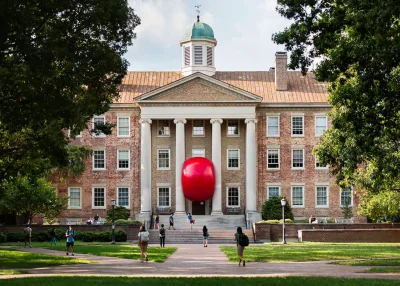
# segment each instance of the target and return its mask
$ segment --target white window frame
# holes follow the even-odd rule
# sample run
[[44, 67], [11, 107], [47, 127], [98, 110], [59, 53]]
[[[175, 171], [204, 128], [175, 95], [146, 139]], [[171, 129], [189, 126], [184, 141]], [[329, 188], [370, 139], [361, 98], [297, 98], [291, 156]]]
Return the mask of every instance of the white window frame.
[[[227, 137], [240, 137], [240, 120], [238, 119], [228, 119], [227, 122]], [[237, 121], [238, 123], [238, 134], [229, 134], [229, 122], [231, 121]]]
[[278, 197], [282, 196], [281, 195], [281, 186], [279, 185], [267, 185], [267, 194], [266, 199], [269, 200], [270, 198], [270, 188], [278, 188]]
[[[280, 137], [280, 116], [278, 115], [273, 115], [275, 116], [269, 115], [271, 116], [267, 116], [266, 122], [267, 120], [266, 124], [267, 132], [266, 130], [267, 137]], [[269, 118], [278, 118], [278, 127], [277, 125], [278, 130], [278, 134], [274, 135], [269, 134]]]
[[[96, 171], [99, 170], [106, 170], [106, 149], [95, 149], [93, 150], [92, 159], [92, 170]], [[103, 151], [104, 153], [104, 168], [95, 168], [95, 151]]]
[[[94, 117], [93, 115], [92, 124], [92, 129], [96, 128], [95, 127], [95, 119], [99, 118], [103, 118], [104, 123], [106, 123], [106, 116], [104, 115], [95, 115]], [[93, 137], [98, 138], [103, 138], [107, 136], [102, 132], [98, 135], [97, 136], [94, 132], [93, 135]]]
[[[123, 138], [126, 137], [124, 138], [130, 137], [130, 116], [122, 116], [122, 115], [117, 117], [117, 137]], [[126, 136], [125, 134], [123, 135], [120, 134], [120, 119], [128, 119], [128, 133]]]
[[[192, 148], [192, 157], [201, 157], [205, 157], [205, 149], [198, 148], [194, 148], [193, 150]], [[199, 150], [200, 152], [200, 149], [203, 155], [196, 155], [194, 156], [193, 151], [195, 150]]]
[[[294, 170], [304, 170], [305, 168], [305, 152], [304, 148], [300, 148], [298, 149], [292, 149], [291, 160], [291, 169]], [[302, 158], [303, 166], [301, 167], [295, 167], [293, 166], [294, 162], [293, 159], [294, 161], [294, 151], [299, 151], [301, 150], [303, 155]]]
[[[240, 149], [227, 149], [227, 170], [240, 170]], [[229, 167], [229, 151], [238, 151], [238, 167]]]
[[[130, 150], [128, 149], [118, 149], [117, 152], [117, 170], [130, 170]], [[123, 152], [127, 151], [128, 153], [128, 167], [126, 168], [120, 168], [119, 164], [120, 158], [120, 151], [125, 151]]]
[[[166, 186], [160, 185], [158, 185], [157, 188], [157, 207], [163, 207], [168, 208], [166, 207], [171, 207], [171, 186], [169, 185], [164, 185]], [[169, 195], [169, 205], [167, 206], [160, 206], [160, 190], [161, 188], [166, 189], [168, 189]]]
[[[75, 138], [81, 138], [82, 136], [82, 132], [83, 134], [82, 130], [78, 135], [75, 136]], [[67, 133], [68, 138], [71, 138], [71, 129], [68, 129], [68, 135]]]
[[[199, 119], [196, 119], [192, 120], [192, 137], [205, 137], [205, 120]], [[194, 134], [194, 128], [199, 126], [195, 126], [194, 123], [196, 121], [202, 121], [203, 123], [203, 134], [198, 135]]]
[[[82, 188], [80, 187], [68, 187], [68, 209], [82, 209]], [[79, 189], [80, 197], [80, 199], [79, 206], [72, 206], [70, 205], [71, 189]]]
[[[291, 207], [294, 208], [304, 208], [305, 200], [305, 186], [303, 185], [299, 185], [295, 184], [291, 186]], [[293, 202], [293, 197], [294, 199], [293, 192], [293, 188], [302, 188], [302, 205], [294, 205]]]
[[[350, 187], [349, 188], [351, 192], [351, 204], [350, 202], [349, 206], [353, 207], [354, 200], [354, 196], [353, 189], [354, 188]], [[344, 207], [345, 205], [342, 204], [342, 195], [343, 189], [340, 189], [339, 198], [340, 207]]]
[[[267, 170], [280, 170], [280, 149], [278, 148], [271, 148], [267, 149]], [[271, 151], [278, 151], [278, 167], [276, 168], [270, 168], [269, 165], [269, 161], [268, 163], [269, 157], [269, 152]]]
[[117, 186], [117, 206], [120, 206], [120, 198], [119, 193], [120, 189], [125, 188], [123, 189], [128, 189], [128, 205], [126, 206], [121, 206], [124, 207], [127, 209], [130, 209], [130, 187], [128, 186]]
[[[164, 119], [160, 119], [158, 120], [157, 121], [157, 137], [170, 137], [171, 133], [170, 120]], [[161, 121], [168, 122], [168, 135], [160, 135], [160, 123]], [[166, 126], [161, 126], [164, 127]]]
[[[315, 207], [318, 208], [329, 208], [329, 184], [317, 184], [316, 182], [315, 187]], [[322, 187], [326, 188], [326, 195], [327, 199], [326, 200], [326, 204], [324, 205], [318, 205], [318, 196], [317, 189], [319, 188]]]
[[[170, 149], [166, 149], [160, 148], [161, 149], [157, 149], [157, 170], [170, 170], [171, 168], [171, 151]], [[159, 154], [160, 156], [160, 151], [168, 151], [168, 167], [160, 167], [160, 161]]]
[[320, 170], [325, 170], [329, 169], [329, 166], [327, 165], [323, 167], [317, 166], [317, 163], [321, 163], [318, 161], [318, 159], [316, 155], [314, 156], [315, 162], [315, 169]]
[[[327, 130], [328, 126], [328, 119], [326, 115], [315, 115], [315, 137], [319, 137], [323, 135], [323, 131], [326, 130]], [[317, 133], [317, 118], [325, 118], [325, 130], [324, 128], [321, 134], [319, 134]]]
[[[291, 115], [291, 137], [304, 137], [305, 135], [304, 117], [304, 115]], [[294, 130], [293, 121], [294, 118], [298, 118], [301, 117], [302, 119], [302, 134], [293, 134]]]
[[[106, 186], [104, 185], [96, 185], [92, 186], [92, 209], [106, 209], [107, 201], [107, 197]], [[97, 188], [102, 188], [104, 191], [104, 206], [96, 206], [94, 205], [95, 197], [95, 189]]]
[[[240, 186], [236, 185], [230, 185], [226, 187], [226, 205], [228, 208], [231, 207], [240, 207]], [[237, 188], [238, 190], [238, 204], [236, 205], [230, 205], [229, 202], [229, 189], [231, 188]]]

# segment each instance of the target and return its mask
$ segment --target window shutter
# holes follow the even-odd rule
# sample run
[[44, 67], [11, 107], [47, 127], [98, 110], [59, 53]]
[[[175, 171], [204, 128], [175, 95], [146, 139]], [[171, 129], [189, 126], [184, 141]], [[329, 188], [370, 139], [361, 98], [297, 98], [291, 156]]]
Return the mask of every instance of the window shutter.
[[202, 65], [202, 46], [194, 46], [194, 52], [195, 64], [198, 65]]
[[185, 65], [185, 66], [189, 66], [190, 64], [190, 47], [185, 47], [184, 49]]
[[213, 63], [212, 58], [212, 47], [207, 47], [207, 65], [212, 66]]

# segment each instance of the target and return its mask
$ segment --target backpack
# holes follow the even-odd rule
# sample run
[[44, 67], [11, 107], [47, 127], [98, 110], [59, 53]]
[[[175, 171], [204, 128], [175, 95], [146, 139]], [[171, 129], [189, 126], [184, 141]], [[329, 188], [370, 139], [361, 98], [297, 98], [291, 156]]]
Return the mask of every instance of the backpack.
[[165, 236], [165, 230], [166, 229], [162, 228], [160, 230], [160, 236], [163, 237]]
[[240, 246], [248, 246], [249, 244], [249, 238], [244, 233], [240, 233], [242, 234], [239, 234], [239, 240], [238, 242]]
[[142, 232], [141, 235], [141, 241], [146, 242], [150, 241], [149, 240], [149, 234], [146, 230], [146, 232]]

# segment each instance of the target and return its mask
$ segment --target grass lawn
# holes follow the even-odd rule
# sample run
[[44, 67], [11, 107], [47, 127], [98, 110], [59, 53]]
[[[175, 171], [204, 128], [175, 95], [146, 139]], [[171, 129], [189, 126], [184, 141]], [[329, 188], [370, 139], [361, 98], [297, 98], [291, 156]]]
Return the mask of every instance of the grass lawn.
[[7, 269], [24, 268], [35, 268], [51, 266], [56, 266], [70, 264], [84, 264], [95, 263], [97, 262], [85, 259], [73, 259], [69, 257], [62, 257], [51, 255], [32, 253], [19, 251], [14, 249], [0, 249], [0, 269]]
[[367, 273], [400, 273], [400, 259], [370, 259], [366, 260], [360, 260], [340, 261], [332, 263], [333, 264], [345, 265], [358, 266], [383, 266], [381, 267], [373, 267], [365, 271]]
[[24, 274], [28, 272], [21, 270], [20, 270], [0, 270], [0, 275], [9, 275]]
[[[285, 245], [274, 243], [261, 246], [254, 246], [246, 247], [244, 254], [245, 260], [249, 262], [297, 262], [310, 261], [333, 260], [369, 259], [374, 258], [400, 258], [399, 244], [389, 243], [339, 243], [289, 243]], [[236, 247], [232, 246], [225, 246], [220, 248], [228, 257], [231, 262], [238, 262]]]
[[344, 286], [356, 285], [371, 286], [385, 286], [398, 285], [399, 281], [391, 280], [362, 279], [327, 278], [323, 277], [298, 277], [250, 278], [224, 278], [220, 277], [204, 278], [139, 278], [117, 277], [71, 277], [73, 276], [63, 277], [58, 276], [56, 277], [43, 277], [37, 278], [35, 277], [0, 280], [9, 286], [24, 285], [36, 286], [47, 285], [67, 286], [74, 285], [94, 285], [98, 286], [105, 285], [131, 285], [162, 286], [166, 285], [183, 286], [218, 286], [226, 285], [233, 286], [249, 286], [268, 285], [285, 286], [289, 285], [297, 286], [302, 285], [313, 286], [328, 285], [333, 286], [337, 285]]

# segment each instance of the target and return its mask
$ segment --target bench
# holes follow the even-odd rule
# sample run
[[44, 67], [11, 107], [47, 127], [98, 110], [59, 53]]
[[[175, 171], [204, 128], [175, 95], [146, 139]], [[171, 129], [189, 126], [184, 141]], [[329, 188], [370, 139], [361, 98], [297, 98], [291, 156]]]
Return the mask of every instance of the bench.
[[335, 223], [343, 223], [341, 224], [346, 223], [353, 223], [353, 221], [354, 223], [353, 218], [348, 219], [342, 218], [335, 218]]
[[239, 214], [241, 210], [240, 207], [227, 207], [226, 209], [226, 213], [229, 214]]

